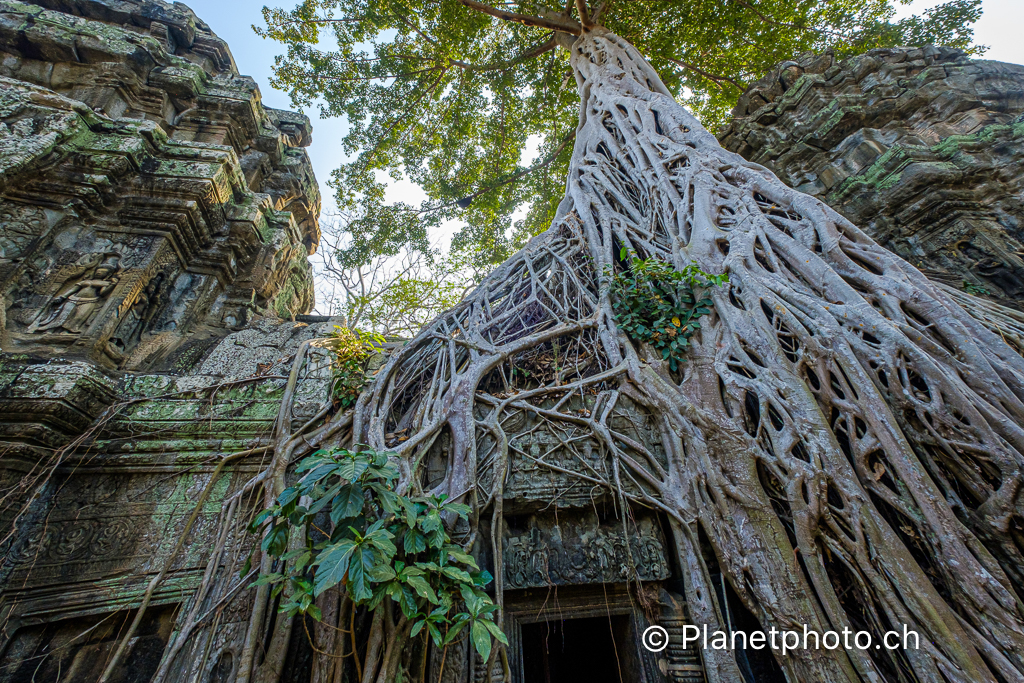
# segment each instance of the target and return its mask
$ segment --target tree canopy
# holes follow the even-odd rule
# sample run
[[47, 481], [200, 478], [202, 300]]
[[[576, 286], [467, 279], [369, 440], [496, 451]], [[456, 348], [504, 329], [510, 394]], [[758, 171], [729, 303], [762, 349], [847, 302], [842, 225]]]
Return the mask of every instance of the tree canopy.
[[[980, 0], [950, 0], [921, 15], [896, 21], [893, 0], [639, 0], [479, 2], [475, 0], [306, 0], [293, 9], [264, 9], [265, 25], [256, 32], [286, 44], [288, 53], [276, 59], [274, 86], [289, 91], [297, 107], [319, 106], [323, 115], [346, 117], [350, 128], [342, 144], [350, 158], [331, 174], [339, 207], [356, 215], [341, 261], [351, 267], [410, 249], [428, 251], [430, 230], [449, 218], [465, 222], [451, 246], [473, 255], [478, 266], [499, 263], [529, 238], [548, 227], [563, 190], [577, 124], [579, 100], [565, 48], [585, 23], [602, 25], [634, 44], [658, 71], [667, 87], [712, 130], [721, 125], [743, 89], [780, 61], [806, 51], [834, 50], [840, 57], [891, 45], [945, 44], [976, 52], [971, 25], [981, 15]], [[400, 179], [403, 173], [427, 193], [421, 206], [384, 201], [387, 178]], [[528, 160], [525, 151], [535, 147], [536, 155]]]

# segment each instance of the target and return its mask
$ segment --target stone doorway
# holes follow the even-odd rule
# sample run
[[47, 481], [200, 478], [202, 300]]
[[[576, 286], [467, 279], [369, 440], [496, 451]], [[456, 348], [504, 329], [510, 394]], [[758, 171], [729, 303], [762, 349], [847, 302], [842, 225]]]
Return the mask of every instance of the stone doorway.
[[509, 591], [506, 595], [505, 627], [510, 643], [512, 683], [667, 683], [660, 671], [656, 656], [641, 647], [640, 636], [649, 624], [625, 584], [594, 585], [553, 587], [543, 590]]
[[524, 679], [533, 683], [631, 683], [639, 678], [629, 668], [630, 661], [625, 661], [624, 638], [629, 632], [629, 615], [615, 615], [613, 616], [536, 622], [522, 625], [522, 660]]

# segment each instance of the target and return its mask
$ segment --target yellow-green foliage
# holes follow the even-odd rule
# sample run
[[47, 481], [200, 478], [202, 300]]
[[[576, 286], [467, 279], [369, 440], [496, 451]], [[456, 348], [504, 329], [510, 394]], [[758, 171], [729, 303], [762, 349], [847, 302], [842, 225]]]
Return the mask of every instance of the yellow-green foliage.
[[384, 338], [377, 333], [356, 331], [345, 327], [336, 326], [326, 346], [335, 353], [333, 368], [333, 386], [332, 395], [342, 409], [354, 405], [367, 381], [364, 369], [364, 364], [368, 357], [384, 343]]

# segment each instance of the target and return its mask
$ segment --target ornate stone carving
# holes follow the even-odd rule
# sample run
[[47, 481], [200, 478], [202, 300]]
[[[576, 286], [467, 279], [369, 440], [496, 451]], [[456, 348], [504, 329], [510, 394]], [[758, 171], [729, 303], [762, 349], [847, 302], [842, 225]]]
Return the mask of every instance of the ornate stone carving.
[[28, 334], [51, 331], [78, 334], [89, 324], [101, 305], [111, 293], [119, 281], [120, 255], [115, 253], [105, 254], [88, 254], [82, 258], [60, 288], [40, 310], [27, 329]]
[[309, 124], [305, 116], [264, 108], [254, 81], [238, 74], [227, 47], [187, 7], [150, 0], [24, 4], [15, 0], [0, 0], [0, 140], [0, 296], [5, 314], [0, 320], [0, 343], [5, 350], [79, 357], [115, 369], [164, 369], [184, 341], [197, 336], [221, 336], [263, 314], [289, 316], [306, 312], [313, 306], [311, 272], [306, 258], [318, 243], [319, 195], [303, 145], [310, 144]]
[[557, 585], [615, 583], [634, 580], [655, 581], [668, 578], [669, 572], [664, 539], [656, 517], [638, 512], [626, 532], [620, 522], [599, 523], [597, 514], [590, 512], [567, 512], [557, 515], [533, 515], [525, 520], [525, 527], [507, 527], [503, 539], [503, 557], [505, 586], [509, 589], [531, 588]]
[[1024, 152], [1020, 142], [1024, 118], [1024, 66], [970, 59], [956, 49], [930, 46], [922, 49], [901, 48], [879, 49], [841, 61], [830, 54], [801, 56], [781, 64], [745, 92], [734, 110], [732, 123], [719, 135], [723, 146], [773, 170], [786, 184], [821, 198], [888, 248], [951, 287], [986, 291], [1005, 305], [1019, 307], [1024, 286]]
[[[241, 523], [222, 525], [222, 507], [260, 468], [278, 413], [290, 364], [302, 342], [330, 331], [330, 321], [312, 324], [281, 320], [312, 309], [309, 257], [319, 241], [319, 194], [306, 153], [311, 127], [304, 115], [264, 108], [255, 81], [239, 74], [226, 45], [184, 5], [153, 0], [0, 0], [0, 355], [0, 683], [31, 677], [45, 656], [38, 680], [95, 681], [152, 577], [169, 563], [170, 573], [155, 591], [149, 612], [161, 615], [160, 638], [140, 630], [115, 681], [149, 681], [177, 620], [184, 618], [218, 539], [224, 544], [212, 580], [232, 586], [231, 600], [220, 606], [214, 629], [208, 621], [199, 632], [212, 637], [207, 650], [183, 653], [170, 680], [234, 681], [253, 593], [234, 584], [253, 540]], [[299, 374], [292, 420], [307, 421], [329, 403], [330, 356], [315, 352]], [[183, 551], [173, 552], [200, 494], [210, 485], [209, 501], [191, 525]], [[255, 456], [234, 462], [213, 479], [216, 462], [226, 454], [253, 449]], [[240, 497], [240, 520], [258, 499]]]

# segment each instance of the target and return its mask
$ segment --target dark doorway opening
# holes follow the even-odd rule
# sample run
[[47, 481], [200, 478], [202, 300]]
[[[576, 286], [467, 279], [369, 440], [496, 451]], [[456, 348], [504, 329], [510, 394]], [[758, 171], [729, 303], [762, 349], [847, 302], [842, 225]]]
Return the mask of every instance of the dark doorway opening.
[[623, 636], [629, 630], [629, 617], [625, 615], [541, 622], [522, 625], [523, 666], [524, 680], [528, 683], [635, 683], [627, 671], [626, 653], [622, 651]]

